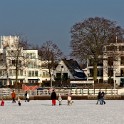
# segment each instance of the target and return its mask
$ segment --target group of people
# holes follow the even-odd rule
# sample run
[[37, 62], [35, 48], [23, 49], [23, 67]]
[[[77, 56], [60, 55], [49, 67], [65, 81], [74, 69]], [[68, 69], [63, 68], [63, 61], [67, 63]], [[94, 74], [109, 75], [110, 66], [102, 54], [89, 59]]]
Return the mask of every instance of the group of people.
[[[62, 99], [61, 94], [58, 94], [58, 98], [55, 91], [54, 88], [51, 93], [52, 106], [55, 106], [56, 104], [57, 97], [58, 99], [59, 105], [62, 105]], [[104, 99], [105, 93], [100, 91], [98, 93], [97, 99], [97, 103], [96, 104], [100, 103], [100, 105], [106, 104], [105, 100]], [[69, 93], [68, 92], [67, 99], [67, 105], [72, 105], [73, 101], [72, 100], [71, 94]], [[12, 103], [16, 103], [16, 99], [15, 101], [16, 97], [16, 94], [14, 90], [13, 90], [11, 94], [12, 98]], [[29, 95], [27, 91], [26, 91], [24, 95], [25, 99], [25, 102], [29, 102]], [[21, 106], [21, 101], [19, 97], [18, 98], [18, 105]], [[4, 106], [4, 101], [2, 98], [1, 102], [1, 106]]]
[[[12, 98], [12, 103], [16, 103], [15, 97], [16, 99], [16, 94], [14, 90], [13, 91], [11, 94]], [[29, 102], [29, 95], [27, 91], [26, 91], [24, 95], [25, 99], [25, 102]], [[21, 100], [18, 95], [18, 105], [21, 106]]]
[[100, 105], [106, 104], [105, 100], [104, 99], [105, 94], [102, 90], [102, 93], [100, 90], [98, 93], [97, 99], [97, 103], [96, 104], [100, 103]]
[[[52, 106], [55, 106], [56, 104], [57, 96], [55, 90], [53, 89], [51, 94]], [[70, 92], [67, 97], [67, 103], [68, 105], [72, 105], [73, 102], [72, 99]], [[62, 98], [60, 93], [58, 96], [58, 99], [59, 105], [62, 105]]]
[[[16, 103], [16, 99], [15, 101], [16, 98], [16, 94], [14, 90], [13, 90], [11, 94], [12, 99], [12, 103]], [[25, 99], [25, 102], [29, 102], [29, 95], [27, 91], [26, 91], [24, 95]], [[19, 96], [18, 97], [18, 105], [21, 106], [21, 100]], [[3, 97], [1, 101], [1, 106], [4, 106], [4, 102]]]
[[[55, 106], [56, 104], [57, 96], [55, 90], [53, 89], [51, 94], [52, 106]], [[70, 92], [67, 97], [67, 103], [68, 105], [72, 105], [73, 101], [72, 100]], [[13, 90], [11, 94], [12, 99], [12, 103], [16, 103], [16, 99], [15, 101], [16, 97], [16, 94], [14, 90]], [[29, 95], [27, 91], [26, 91], [24, 95], [25, 99], [25, 102], [29, 102]], [[58, 99], [59, 105], [62, 105], [62, 98], [60, 93], [58, 96]], [[18, 105], [21, 106], [21, 100], [18, 95]], [[1, 106], [4, 106], [4, 101], [2, 98], [1, 102]]]

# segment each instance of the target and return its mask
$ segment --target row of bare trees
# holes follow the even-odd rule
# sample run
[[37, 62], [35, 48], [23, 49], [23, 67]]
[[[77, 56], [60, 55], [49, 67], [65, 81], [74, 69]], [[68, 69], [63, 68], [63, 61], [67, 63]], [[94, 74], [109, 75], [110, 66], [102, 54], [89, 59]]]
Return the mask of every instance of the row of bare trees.
[[[97, 79], [97, 64], [100, 62], [99, 57], [101, 54], [102, 56], [105, 49], [104, 45], [105, 46], [109, 44], [114, 41], [118, 36], [118, 40], [122, 42], [124, 41], [124, 29], [117, 25], [116, 22], [103, 18], [97, 17], [93, 17], [95, 18], [89, 18], [77, 23], [72, 26], [71, 31], [71, 43], [70, 43], [72, 51], [70, 55], [70, 56], [75, 58], [77, 60], [83, 62], [87, 60], [88, 59], [92, 60], [94, 68], [94, 74], [93, 72], [94, 81], [98, 80]], [[55, 66], [60, 59], [65, 57], [57, 45], [51, 41], [47, 41], [45, 42], [40, 46], [41, 45], [32, 46], [27, 43], [28, 42], [23, 39], [19, 38], [19, 43], [15, 42], [16, 50], [10, 51], [9, 55], [15, 60], [13, 66], [15, 66], [16, 70], [16, 82], [18, 82], [18, 70], [23, 67], [26, 66], [25, 61], [26, 57], [25, 59], [24, 53], [22, 56], [22, 48], [25, 49], [29, 49], [29, 45], [30, 47], [30, 49], [37, 49], [41, 60], [45, 61], [45, 63], [41, 66], [44, 66], [48, 68], [50, 77], [52, 77], [51, 72], [55, 67]], [[25, 62], [20, 62], [21, 59], [21, 61], [23, 60]], [[7, 45], [5, 48], [6, 49]]]

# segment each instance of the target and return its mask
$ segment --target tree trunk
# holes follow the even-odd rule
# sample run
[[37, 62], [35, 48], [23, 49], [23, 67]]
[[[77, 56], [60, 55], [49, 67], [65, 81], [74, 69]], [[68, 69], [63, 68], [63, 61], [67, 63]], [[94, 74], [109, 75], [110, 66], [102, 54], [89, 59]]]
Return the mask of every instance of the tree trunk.
[[93, 68], [93, 77], [95, 83], [97, 80], [97, 63], [95, 61]]

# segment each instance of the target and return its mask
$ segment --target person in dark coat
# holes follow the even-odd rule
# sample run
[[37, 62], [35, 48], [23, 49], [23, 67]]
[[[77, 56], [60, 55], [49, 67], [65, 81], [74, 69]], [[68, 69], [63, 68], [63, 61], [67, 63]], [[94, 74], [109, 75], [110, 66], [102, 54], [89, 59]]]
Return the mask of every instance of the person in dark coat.
[[25, 102], [29, 102], [29, 95], [27, 91], [26, 90], [24, 97], [25, 95]]
[[101, 102], [100, 103], [101, 105], [106, 104], [105, 100], [104, 99], [105, 93], [103, 91], [101, 94]]
[[95, 104], [98, 104], [100, 102], [101, 105], [101, 91], [99, 91], [97, 97], [97, 103]]
[[55, 106], [56, 104], [56, 96], [57, 98], [56, 93], [54, 89], [51, 94], [52, 106]]

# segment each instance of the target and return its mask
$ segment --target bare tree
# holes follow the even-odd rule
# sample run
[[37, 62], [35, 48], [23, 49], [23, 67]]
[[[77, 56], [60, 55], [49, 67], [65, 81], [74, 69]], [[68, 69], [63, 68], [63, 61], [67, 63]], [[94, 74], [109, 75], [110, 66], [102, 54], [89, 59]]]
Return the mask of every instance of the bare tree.
[[98, 65], [100, 55], [103, 55], [103, 50], [105, 45], [109, 44], [113, 39], [114, 36], [114, 39], [116, 35], [122, 37], [122, 36], [124, 32], [122, 28], [117, 26], [115, 22], [102, 18], [96, 17], [94, 18], [89, 18], [81, 22], [75, 24], [71, 29], [71, 45], [72, 51], [71, 55], [78, 59], [79, 60], [84, 60], [89, 59], [92, 61], [93, 65], [93, 73], [94, 81], [98, 80], [97, 79], [97, 63]]
[[51, 71], [55, 68], [56, 62], [60, 60], [63, 56], [63, 54], [56, 44], [51, 41], [46, 41], [46, 43], [45, 41], [39, 49], [39, 56], [40, 56], [42, 61], [44, 61], [43, 65], [42, 63], [42, 68], [44, 66], [48, 68], [51, 82], [52, 80], [52, 72]]

